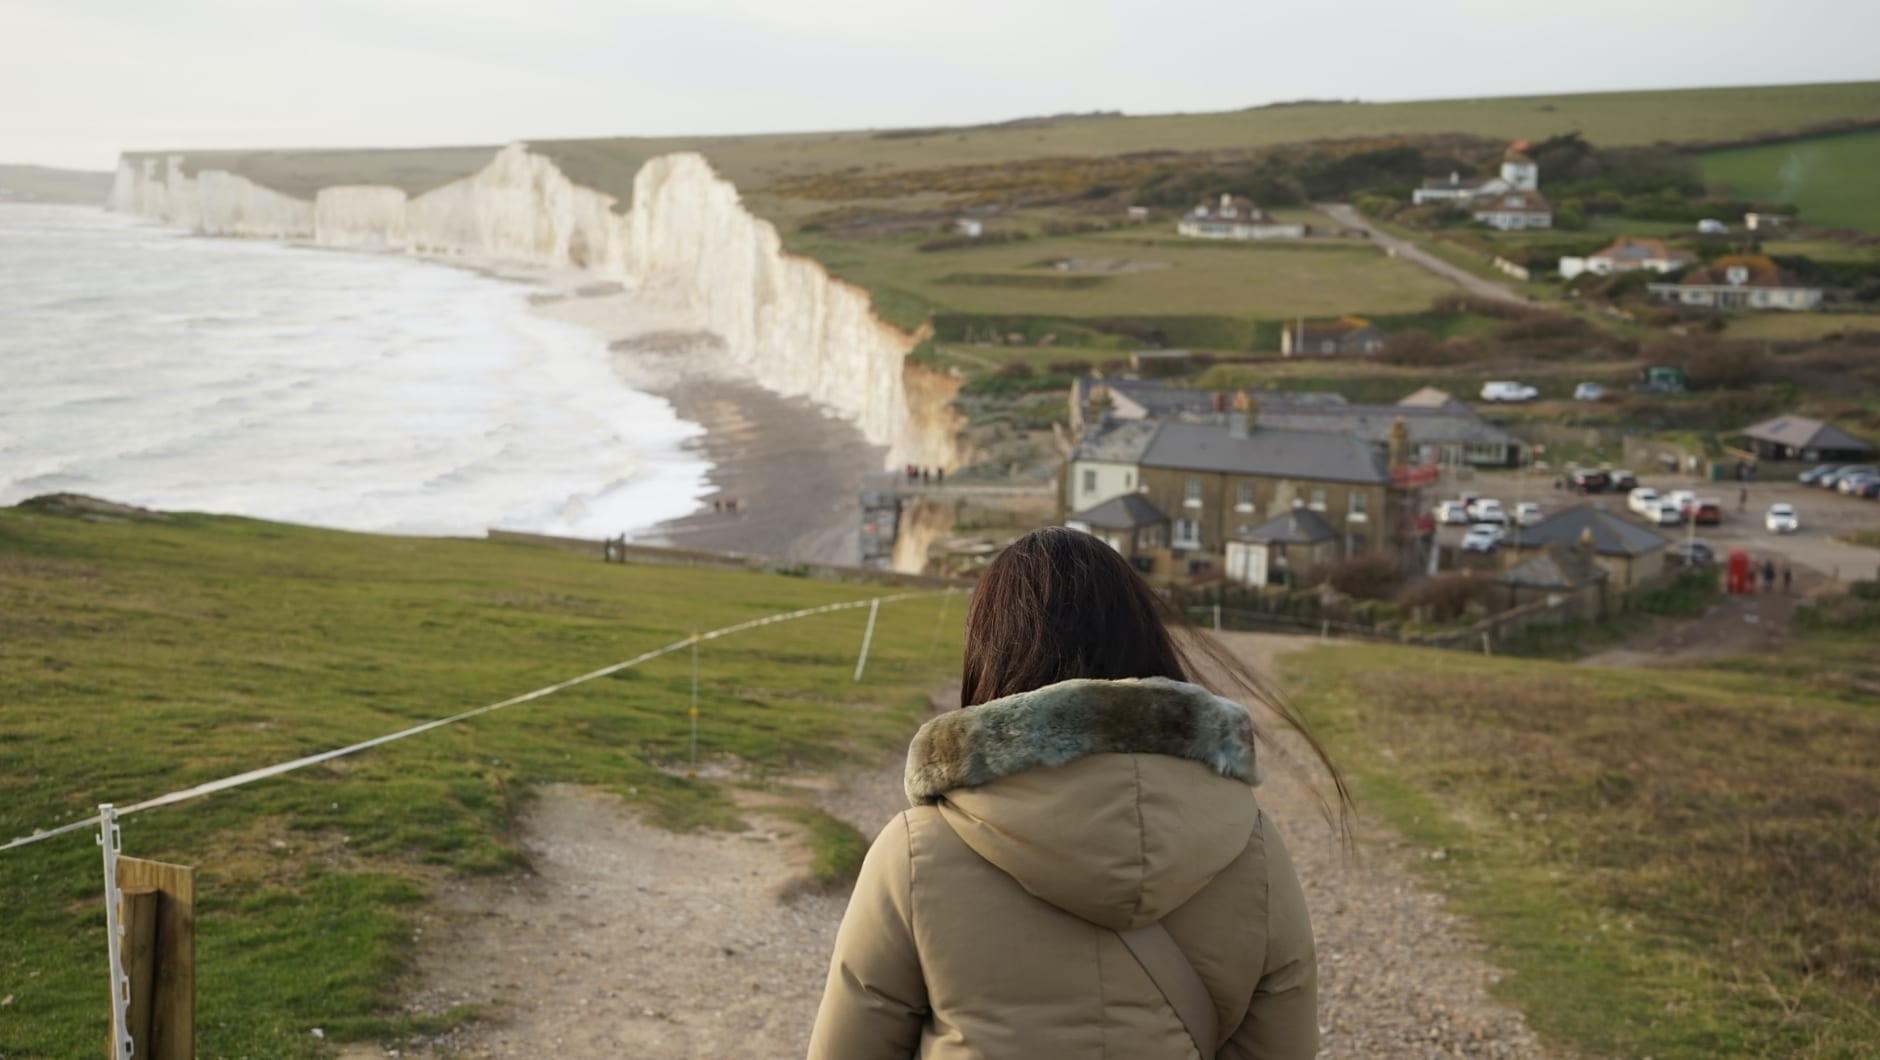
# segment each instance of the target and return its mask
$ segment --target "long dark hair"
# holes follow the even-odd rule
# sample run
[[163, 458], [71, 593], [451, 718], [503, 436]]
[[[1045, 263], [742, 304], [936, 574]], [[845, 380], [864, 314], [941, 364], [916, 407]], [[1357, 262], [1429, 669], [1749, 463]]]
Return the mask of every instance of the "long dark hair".
[[1107, 679], [1161, 677], [1202, 684], [1253, 707], [1261, 707], [1299, 735], [1325, 769], [1336, 792], [1337, 825], [1344, 831], [1352, 802], [1343, 775], [1297, 713], [1219, 642], [1195, 629], [1181, 613], [1160, 597], [1114, 549], [1090, 534], [1058, 526], [1034, 531], [1012, 543], [993, 560], [975, 586], [967, 614], [960, 706], [966, 707], [1073, 678]]

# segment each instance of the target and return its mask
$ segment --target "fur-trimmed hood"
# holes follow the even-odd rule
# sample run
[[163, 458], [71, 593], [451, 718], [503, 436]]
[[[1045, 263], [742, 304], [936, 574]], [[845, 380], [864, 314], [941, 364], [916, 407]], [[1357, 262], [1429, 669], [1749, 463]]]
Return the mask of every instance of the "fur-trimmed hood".
[[1251, 719], [1243, 707], [1194, 685], [1161, 678], [1134, 680], [1071, 680], [945, 714], [923, 726], [911, 744], [904, 782], [911, 804], [936, 806], [961, 840], [1040, 899], [1104, 927], [1124, 929], [1161, 918], [1188, 900], [1245, 850], [1259, 817], [1249, 786], [1258, 782]]

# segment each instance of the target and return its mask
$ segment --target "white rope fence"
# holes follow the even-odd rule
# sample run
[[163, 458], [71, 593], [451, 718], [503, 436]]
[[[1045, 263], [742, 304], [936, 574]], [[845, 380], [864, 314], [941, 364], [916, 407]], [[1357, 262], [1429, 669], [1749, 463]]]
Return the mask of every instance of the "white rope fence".
[[[818, 606], [754, 619], [687, 637], [614, 664], [497, 702], [431, 721], [368, 740], [208, 782], [115, 809], [116, 819], [214, 794], [316, 765], [537, 699], [625, 670], [699, 643], [766, 626], [832, 612], [870, 607], [870, 622], [855, 676], [859, 681], [879, 605], [942, 594], [931, 590]], [[102, 813], [17, 838], [0, 845], [1, 853], [102, 824], [106, 815]], [[949, 597], [955, 590], [943, 591]]]

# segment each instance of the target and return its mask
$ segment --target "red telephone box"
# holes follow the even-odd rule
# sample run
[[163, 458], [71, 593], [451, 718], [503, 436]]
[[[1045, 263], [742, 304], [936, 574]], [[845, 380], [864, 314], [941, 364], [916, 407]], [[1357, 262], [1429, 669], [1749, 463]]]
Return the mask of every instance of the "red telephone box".
[[1732, 594], [1745, 594], [1753, 592], [1754, 576], [1751, 561], [1747, 552], [1741, 549], [1734, 549], [1729, 553], [1727, 565], [1727, 591]]

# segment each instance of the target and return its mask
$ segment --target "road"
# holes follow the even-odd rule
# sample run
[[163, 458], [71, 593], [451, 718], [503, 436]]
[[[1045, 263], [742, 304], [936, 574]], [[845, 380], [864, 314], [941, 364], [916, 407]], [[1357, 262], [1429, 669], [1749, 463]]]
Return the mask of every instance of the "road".
[[1349, 205], [1330, 203], [1314, 204], [1314, 208], [1347, 227], [1365, 231], [1373, 242], [1400, 258], [1435, 274], [1456, 284], [1472, 295], [1524, 306], [1528, 305], [1527, 299], [1496, 283], [1484, 279], [1434, 256], [1412, 243], [1389, 234], [1370, 223]]

